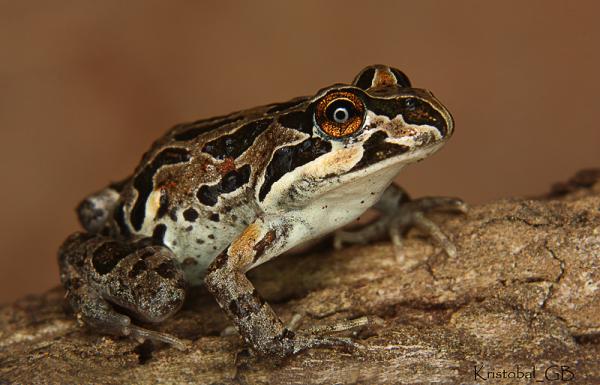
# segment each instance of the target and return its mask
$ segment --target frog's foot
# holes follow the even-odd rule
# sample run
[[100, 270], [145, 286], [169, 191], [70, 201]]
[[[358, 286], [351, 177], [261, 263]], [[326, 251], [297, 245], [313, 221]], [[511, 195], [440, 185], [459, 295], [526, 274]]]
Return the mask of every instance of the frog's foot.
[[284, 350], [288, 352], [288, 354], [296, 354], [301, 351], [317, 347], [324, 347], [329, 348], [338, 346], [339, 347], [343, 347], [352, 350], [359, 350], [364, 349], [364, 346], [358, 343], [351, 338], [345, 337], [314, 335], [312, 332], [306, 333], [299, 332], [295, 334], [290, 331], [287, 332], [292, 336], [284, 341]]
[[[315, 335], [325, 334], [328, 333], [345, 331], [381, 323], [380, 317], [367, 316], [363, 316], [358, 318], [347, 320], [342, 320], [331, 324], [315, 326], [306, 330], [307, 333]], [[284, 328], [295, 333], [299, 328], [303, 315], [296, 312]]]
[[294, 313], [292, 317], [285, 327], [286, 329], [291, 331], [294, 332], [298, 330], [302, 320], [303, 316], [302, 314], [298, 313]]
[[355, 330], [359, 328], [372, 326], [376, 325], [380, 325], [382, 323], [382, 319], [378, 317], [374, 316], [363, 316], [358, 318], [338, 321], [332, 324], [315, 326], [308, 329], [309, 333], [316, 335], [339, 332], [351, 330]]
[[435, 243], [444, 250], [448, 256], [453, 257], [457, 254], [456, 247], [437, 225], [426, 217], [426, 213], [434, 211], [445, 211], [461, 213], [465, 213], [468, 208], [466, 203], [460, 199], [449, 197], [426, 197], [402, 202], [390, 209], [388, 204], [383, 204], [388, 207], [377, 220], [356, 231], [349, 231], [341, 230], [336, 232], [334, 236], [334, 247], [339, 250], [344, 244], [364, 244], [389, 237], [394, 245], [396, 259], [400, 262], [404, 262], [405, 256], [402, 247], [402, 235], [412, 227], [416, 227], [432, 238]]
[[[285, 328], [280, 339], [282, 345], [273, 345], [269, 354], [281, 357], [297, 353], [301, 351], [315, 347], [329, 347], [342, 346], [351, 349], [362, 349], [364, 346], [356, 342], [351, 338], [345, 337], [329, 336], [323, 335], [329, 332], [336, 332], [348, 330], [360, 327], [369, 323], [364, 316], [359, 319], [347, 321], [341, 321], [332, 325], [319, 326], [310, 328], [305, 330], [297, 330], [302, 316], [296, 313]], [[237, 330], [233, 325], [223, 330], [220, 334], [222, 336], [229, 336], [237, 334]]]
[[[364, 347], [355, 342], [350, 338], [341, 337], [323, 336], [325, 334], [350, 330], [377, 323], [377, 320], [371, 317], [362, 317], [350, 320], [339, 321], [329, 325], [321, 325], [298, 331], [303, 315], [295, 313], [285, 327], [285, 333], [286, 337], [291, 337], [292, 341], [287, 343], [294, 346], [288, 348], [292, 354], [308, 348], [319, 346], [325, 347], [338, 346], [346, 346], [355, 349]], [[237, 334], [237, 329], [233, 326], [229, 326], [220, 333], [221, 336], [229, 336]]]
[[169, 345], [181, 351], [185, 351], [189, 350], [189, 346], [182, 340], [172, 335], [143, 328], [136, 325], [131, 324], [129, 327], [130, 332], [129, 336], [134, 338], [140, 342], [142, 342], [146, 340], [150, 340], [156, 342], [161, 342]]
[[169, 334], [150, 330], [143, 328], [132, 323], [130, 317], [116, 312], [108, 302], [97, 296], [94, 292], [80, 289], [78, 293], [68, 293], [67, 298], [71, 301], [76, 300], [83, 304], [75, 314], [79, 323], [92, 329], [96, 332], [117, 336], [124, 336], [133, 338], [139, 342], [143, 342], [147, 340], [169, 344], [179, 350], [184, 351], [188, 349], [185, 343], [181, 340]]
[[286, 334], [291, 335], [292, 353], [296, 353], [303, 350], [315, 347], [332, 347], [339, 346], [354, 350], [359, 350], [364, 349], [363, 345], [348, 337], [331, 336], [330, 334], [363, 328], [377, 325], [381, 325], [382, 321], [379, 317], [373, 316], [363, 316], [358, 318], [347, 320], [341, 320], [330, 324], [314, 326], [303, 330], [297, 331], [302, 315], [296, 313], [285, 328]]

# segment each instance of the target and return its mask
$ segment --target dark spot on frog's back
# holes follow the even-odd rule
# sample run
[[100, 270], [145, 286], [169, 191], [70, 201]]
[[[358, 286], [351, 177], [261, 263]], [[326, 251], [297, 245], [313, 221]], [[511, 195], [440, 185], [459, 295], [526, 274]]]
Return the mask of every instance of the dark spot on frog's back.
[[402, 145], [390, 143], [384, 140], [389, 136], [384, 131], [376, 131], [364, 144], [364, 153], [361, 159], [351, 170], [352, 171], [358, 170], [385, 159], [402, 154], [408, 151], [409, 147]]
[[167, 148], [157, 154], [151, 162], [138, 171], [133, 181], [133, 187], [138, 191], [138, 196], [131, 211], [130, 217], [131, 223], [136, 230], [140, 230], [142, 226], [145, 216], [145, 210], [146, 202], [153, 188], [153, 178], [156, 173], [161, 167], [189, 161], [190, 157], [188, 150], [181, 148], [174, 147], [172, 148]]
[[129, 244], [115, 241], [110, 241], [104, 243], [93, 252], [92, 259], [92, 263], [96, 272], [102, 275], [106, 274], [112, 271], [117, 264], [124, 258], [132, 252], [133, 252], [135, 248]]
[[169, 260], [160, 264], [155, 270], [160, 276], [167, 279], [174, 278], [176, 274], [176, 270], [173, 261]]
[[191, 222], [195, 222], [199, 215], [197, 211], [196, 210], [192, 208], [188, 208], [183, 212], [183, 216], [186, 221]]
[[128, 274], [129, 278], [134, 278], [140, 275], [141, 273], [147, 269], [147, 263], [143, 260], [138, 260], [134, 265]]
[[163, 244], [164, 240], [165, 232], [166, 234], [167, 226], [164, 224], [159, 224], [153, 229], [152, 239], [155, 244]]
[[278, 121], [283, 127], [290, 128], [309, 134], [312, 134], [313, 128], [313, 123], [311, 114], [304, 111], [295, 111], [286, 113], [279, 116]]
[[123, 202], [122, 202], [118, 204], [113, 213], [113, 218], [118, 227], [120, 234], [124, 236], [129, 236], [131, 233], [129, 228], [125, 222], [126, 218], [125, 217], [124, 206]]
[[271, 161], [266, 168], [265, 178], [259, 192], [259, 200], [263, 201], [274, 183], [293, 170], [310, 162], [331, 151], [331, 144], [319, 138], [309, 138], [298, 144], [291, 146], [286, 146], [276, 150]]
[[233, 192], [249, 182], [251, 171], [251, 166], [247, 164], [236, 170], [233, 170], [225, 174], [217, 184], [213, 185], [204, 185], [199, 188], [197, 195], [198, 200], [203, 204], [209, 206], [214, 206], [217, 202], [220, 194]]
[[231, 134], [222, 136], [209, 142], [203, 147], [202, 151], [209, 154], [216, 159], [224, 159], [229, 157], [234, 159], [237, 158], [249, 148], [257, 137], [268, 128], [272, 121], [272, 119], [262, 119], [249, 122]]

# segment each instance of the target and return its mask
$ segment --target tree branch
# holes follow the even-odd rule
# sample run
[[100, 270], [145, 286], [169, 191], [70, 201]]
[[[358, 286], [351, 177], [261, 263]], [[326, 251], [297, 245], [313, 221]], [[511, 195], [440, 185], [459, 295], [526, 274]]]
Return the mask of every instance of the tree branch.
[[[190, 350], [184, 353], [168, 347], [100, 336], [79, 327], [74, 319], [63, 311], [61, 287], [0, 307], [0, 383], [239, 383], [248, 384], [277, 383], [296, 384], [369, 383], [482, 383], [490, 371], [499, 376], [530, 372], [534, 366], [536, 379], [560, 375], [562, 365], [564, 378], [573, 373], [578, 383], [600, 383], [600, 171], [583, 171], [570, 181], [556, 186], [550, 195], [534, 199], [508, 199], [472, 208], [466, 216], [438, 215], [435, 219], [454, 239], [459, 251], [457, 258], [448, 258], [414, 230], [405, 242], [407, 259], [403, 266], [395, 261], [390, 243], [301, 255], [285, 255], [250, 272], [251, 279], [285, 322], [300, 313], [300, 329], [333, 324], [338, 321], [366, 316], [373, 322], [361, 329], [345, 332], [365, 347], [359, 350], [313, 349], [278, 363], [254, 357], [236, 335], [220, 337], [228, 322], [204, 289], [195, 290], [184, 309], [174, 318], [155, 328], [192, 341]], [[536, 382], [506, 377], [493, 379], [492, 383]]]

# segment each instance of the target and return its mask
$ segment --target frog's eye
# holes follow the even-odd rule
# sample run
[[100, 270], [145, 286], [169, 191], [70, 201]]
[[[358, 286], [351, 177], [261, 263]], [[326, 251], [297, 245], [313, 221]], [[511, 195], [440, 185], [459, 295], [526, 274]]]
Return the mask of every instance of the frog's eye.
[[326, 134], [335, 138], [341, 138], [352, 134], [358, 131], [363, 125], [365, 117], [365, 106], [361, 99], [353, 93], [345, 91], [338, 91], [327, 94], [317, 102], [315, 113], [315, 120], [320, 129]]
[[371, 65], [362, 70], [355, 78], [353, 82], [353, 85], [364, 90], [374, 87], [381, 87], [394, 86], [411, 88], [411, 83], [408, 77], [401, 71], [395, 68], [385, 65]]

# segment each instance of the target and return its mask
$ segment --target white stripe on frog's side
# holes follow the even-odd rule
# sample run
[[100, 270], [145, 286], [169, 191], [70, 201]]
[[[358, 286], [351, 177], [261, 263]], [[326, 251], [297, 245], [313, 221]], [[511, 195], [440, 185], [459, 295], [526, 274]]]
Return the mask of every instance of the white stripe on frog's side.
[[390, 136], [384, 141], [391, 143], [406, 146], [411, 149], [416, 148], [440, 141], [442, 136], [436, 127], [429, 125], [420, 125], [407, 123], [401, 114], [391, 119], [383, 115], [378, 115], [368, 112], [370, 120], [378, 125], [384, 131]]
[[353, 146], [346, 146], [342, 141], [329, 141], [332, 147], [330, 151], [285, 174], [273, 183], [269, 192], [261, 203], [263, 210], [268, 213], [274, 213], [304, 206], [307, 199], [311, 199], [319, 189], [327, 189], [328, 181], [349, 170], [362, 157], [363, 149], [361, 143]]

